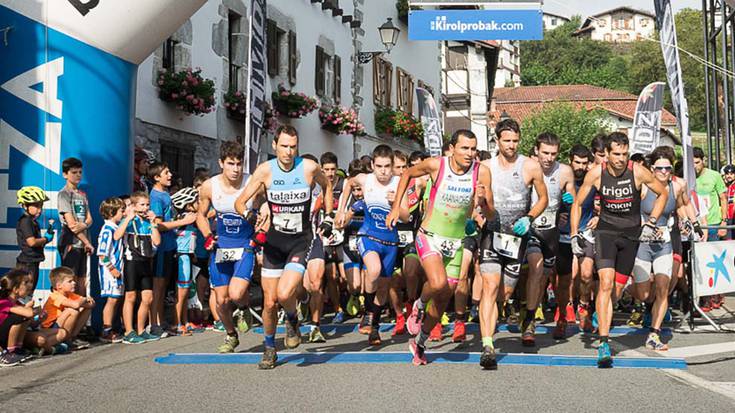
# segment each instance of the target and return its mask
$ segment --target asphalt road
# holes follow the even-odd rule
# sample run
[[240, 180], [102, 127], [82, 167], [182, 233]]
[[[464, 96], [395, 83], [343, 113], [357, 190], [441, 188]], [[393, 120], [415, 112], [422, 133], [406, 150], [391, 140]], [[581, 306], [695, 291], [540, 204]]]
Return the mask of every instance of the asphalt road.
[[[271, 371], [259, 371], [253, 364], [197, 364], [173, 365], [157, 363], [154, 359], [173, 353], [212, 353], [221, 340], [221, 333], [207, 332], [188, 337], [177, 337], [140, 345], [102, 345], [70, 354], [34, 360], [24, 366], [0, 369], [0, 412], [69, 411], [81, 412], [156, 411], [328, 411], [444, 411], [448, 410], [536, 412], [577, 411], [616, 412], [655, 411], [719, 412], [735, 411], [735, 349], [731, 348], [735, 335], [716, 333], [674, 335], [670, 342], [671, 348], [696, 349], [705, 344], [719, 344], [725, 350], [686, 359], [690, 364], [685, 370], [621, 369], [600, 370], [586, 367], [558, 367], [519, 365], [501, 365], [497, 371], [484, 371], [476, 364], [436, 363], [416, 368], [409, 363], [336, 363], [308, 364], [297, 362], [283, 364]], [[333, 332], [325, 344], [302, 344], [296, 352], [407, 352], [406, 336], [394, 340], [384, 332], [384, 345], [377, 350], [368, 346], [365, 337], [355, 333]], [[590, 338], [578, 335], [557, 343], [548, 336], [539, 336], [539, 346], [530, 353], [594, 356]], [[642, 348], [645, 335], [629, 334], [613, 338], [613, 347], [617, 353], [645, 357], [662, 357]], [[430, 343], [429, 351], [475, 352], [480, 350], [479, 337], [470, 333], [469, 342], [460, 345], [452, 344], [447, 336], [441, 343]], [[499, 350], [508, 353], [524, 353], [517, 334], [500, 332], [496, 341]], [[260, 352], [262, 336], [252, 332], [241, 336], [240, 352]], [[277, 345], [282, 348], [281, 335]]]

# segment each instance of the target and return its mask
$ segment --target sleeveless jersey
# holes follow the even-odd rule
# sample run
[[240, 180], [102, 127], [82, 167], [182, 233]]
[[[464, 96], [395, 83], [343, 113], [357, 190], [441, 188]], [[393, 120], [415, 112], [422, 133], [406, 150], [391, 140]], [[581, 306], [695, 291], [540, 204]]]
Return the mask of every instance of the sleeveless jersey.
[[473, 162], [468, 170], [462, 174], [457, 174], [451, 169], [449, 157], [441, 157], [436, 181], [432, 186], [429, 196], [424, 227], [427, 231], [437, 235], [452, 238], [460, 239], [465, 237], [466, 220], [471, 214], [471, 209], [473, 201], [474, 189], [477, 184], [479, 169], [479, 163]]
[[[223, 188], [222, 179], [225, 178], [221, 175], [211, 178], [212, 190], [211, 198], [212, 200], [212, 206], [216, 213], [216, 232], [218, 237], [217, 242], [219, 248], [241, 248], [247, 246], [253, 234], [254, 230], [253, 226], [243, 217], [237, 213], [234, 207], [235, 202], [245, 187], [249, 178], [244, 176], [240, 185], [233, 193], [225, 193]], [[252, 206], [251, 202], [246, 206], [249, 210]]]
[[[561, 203], [562, 190], [560, 184], [560, 164], [555, 162], [549, 174], [544, 173], [544, 180], [547, 190], [548, 200], [548, 204], [545, 210], [532, 223], [533, 228], [537, 230], [549, 230], [556, 227], [557, 216]], [[532, 205], [538, 201], [538, 195], [534, 188], [532, 191]]]
[[267, 189], [267, 199], [271, 213], [271, 225], [267, 235], [276, 234], [293, 236], [306, 235], [311, 238], [312, 231], [310, 223], [310, 219], [312, 192], [311, 188], [307, 181], [304, 171], [304, 159], [296, 156], [292, 169], [288, 171], [283, 171], [278, 163], [277, 159], [269, 160], [272, 178], [270, 185]]
[[[673, 183], [669, 182], [668, 188], [669, 194], [666, 204], [663, 211], [659, 217], [656, 225], [660, 227], [668, 226], [669, 218], [676, 209], [676, 200], [674, 194], [674, 190]], [[641, 215], [644, 221], [648, 220], [653, 209], [657, 196], [654, 192], [649, 189], [646, 194], [646, 195], [641, 201]]]
[[[366, 235], [384, 241], [392, 243], [398, 242], [398, 233], [396, 227], [392, 230], [388, 229], [385, 222], [387, 216], [391, 210], [391, 206], [386, 199], [387, 193], [391, 191], [395, 192], [400, 178], [393, 176], [387, 185], [380, 184], [373, 173], [367, 175], [363, 188], [364, 200], [366, 208], [364, 222], [357, 234], [362, 235]], [[399, 203], [399, 200], [394, 201]]]
[[498, 157], [491, 158], [489, 162], [492, 175], [492, 191], [496, 215], [500, 225], [500, 231], [504, 233], [512, 234], [512, 226], [519, 219], [528, 214], [530, 199], [530, 188], [526, 185], [523, 175], [523, 166], [527, 157], [522, 155], [518, 155], [516, 162], [510, 169], [506, 170], [502, 169], [498, 162]]
[[[594, 215], [594, 202], [597, 195], [596, 187], [592, 186], [588, 195], [581, 205], [581, 215], [579, 223], [579, 229], [581, 233], [586, 228], [588, 223]], [[568, 235], [571, 233], [570, 226], [570, 218], [564, 225], [560, 227], [560, 234]], [[575, 190], [579, 190], [585, 178], [581, 180], [575, 180]], [[563, 204], [561, 208], [563, 212], [570, 212], [570, 206]]]
[[597, 229], [621, 233], [633, 238], [637, 238], [641, 230], [640, 208], [641, 200], [640, 189], [636, 187], [633, 169], [633, 162], [629, 161], [627, 166], [621, 175], [617, 177], [609, 173], [606, 162], [601, 164], [602, 171], [600, 184], [601, 206], [600, 219]]

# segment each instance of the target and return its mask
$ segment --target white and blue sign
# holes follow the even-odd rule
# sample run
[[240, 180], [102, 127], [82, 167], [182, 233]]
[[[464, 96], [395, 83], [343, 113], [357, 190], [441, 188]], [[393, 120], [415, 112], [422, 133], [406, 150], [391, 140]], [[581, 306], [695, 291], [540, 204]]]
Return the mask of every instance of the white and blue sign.
[[409, 40], [542, 40], [543, 33], [542, 11], [538, 9], [531, 9], [527, 10], [417, 10], [409, 13]]

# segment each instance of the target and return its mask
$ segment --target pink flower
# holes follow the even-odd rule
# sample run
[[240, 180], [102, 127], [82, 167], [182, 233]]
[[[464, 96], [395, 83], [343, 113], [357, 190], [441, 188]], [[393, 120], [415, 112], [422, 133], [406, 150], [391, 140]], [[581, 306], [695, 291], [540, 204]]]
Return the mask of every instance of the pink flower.
[[186, 97], [187, 102], [188, 101], [192, 101], [192, 100], [194, 97], [194, 95], [190, 94], [189, 93]]
[[287, 93], [289, 92], [283, 91], [281, 92], [281, 96], [286, 97], [290, 94]]
[[178, 94], [176, 93], [172, 93], [171, 96], [172, 99], [176, 99], [178, 98]]
[[188, 85], [186, 81], [182, 81], [181, 85], [183, 86], [181, 87], [187, 87]]
[[239, 97], [243, 94], [239, 91], [236, 91], [234, 95], [238, 97]]
[[196, 80], [195, 78], [191, 80], [192, 87], [193, 86], [197, 86], [198, 84], [197, 78]]
[[227, 108], [230, 108], [230, 104], [226, 102], [225, 102], [224, 106]]

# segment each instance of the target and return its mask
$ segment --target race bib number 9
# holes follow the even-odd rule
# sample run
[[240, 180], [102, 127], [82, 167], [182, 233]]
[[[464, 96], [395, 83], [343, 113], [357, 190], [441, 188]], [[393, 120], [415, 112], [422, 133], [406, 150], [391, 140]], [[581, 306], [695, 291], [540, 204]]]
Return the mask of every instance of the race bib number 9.
[[245, 248], [221, 248], [217, 250], [215, 256], [215, 262], [218, 263], [230, 262], [239, 261], [242, 257]]
[[273, 215], [272, 223], [277, 231], [287, 233], [299, 233], [303, 231], [302, 226], [302, 218], [301, 214], [293, 213], [279, 213]]
[[537, 229], [548, 229], [553, 228], [556, 224], [556, 215], [551, 213], [544, 213], [534, 220], [533, 227]]
[[497, 232], [493, 232], [493, 249], [499, 254], [508, 258], [514, 259], [518, 259], [522, 242], [522, 238]]
[[399, 239], [399, 245], [403, 247], [413, 243], [414, 239], [412, 231], [398, 231]]

